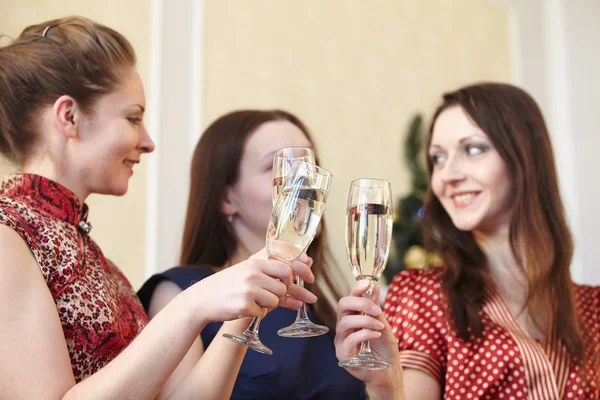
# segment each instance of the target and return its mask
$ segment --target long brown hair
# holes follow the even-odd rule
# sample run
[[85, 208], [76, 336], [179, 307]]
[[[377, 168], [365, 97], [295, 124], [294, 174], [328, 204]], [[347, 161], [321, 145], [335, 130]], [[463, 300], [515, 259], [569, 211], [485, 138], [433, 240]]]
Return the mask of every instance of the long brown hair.
[[[427, 149], [430, 145], [435, 122], [442, 112], [450, 107], [459, 106], [486, 133], [506, 165], [513, 182], [513, 198], [509, 237], [512, 250], [528, 281], [526, 305], [535, 324], [546, 336], [557, 335], [575, 360], [583, 361], [585, 345], [575, 304], [570, 268], [573, 251], [573, 242], [566, 220], [560, 196], [553, 153], [548, 132], [541, 111], [533, 98], [524, 91], [508, 84], [483, 83], [468, 86], [444, 95], [442, 104], [435, 111], [427, 138]], [[486, 299], [486, 289], [493, 286], [487, 270], [485, 256], [476, 243], [471, 232], [464, 232], [457, 229], [429, 186], [424, 210], [423, 227], [428, 247], [438, 250], [446, 267], [443, 285], [455, 327], [463, 340], [470, 340], [473, 335], [481, 338], [483, 329], [479, 314]], [[430, 177], [433, 169], [432, 160], [428, 159], [427, 166]]]
[[[227, 187], [236, 183], [239, 177], [240, 164], [247, 140], [253, 132], [266, 122], [283, 120], [291, 122], [304, 132], [308, 139], [312, 142], [308, 129], [297, 117], [288, 112], [280, 110], [239, 110], [223, 115], [211, 124], [204, 132], [195, 149], [191, 166], [191, 181], [180, 261], [181, 265], [206, 265], [217, 267], [224, 265], [232, 256], [236, 249], [236, 239], [220, 209], [220, 204]], [[321, 220], [323, 231], [311, 244], [307, 254], [314, 259], [313, 270], [316, 280], [315, 284], [306, 286], [321, 299], [313, 306], [319, 318], [333, 331], [336, 323], [336, 303], [327, 300], [330, 292], [336, 301], [341, 297], [335, 281], [333, 260], [326, 241], [325, 221]]]
[[127, 39], [112, 29], [82, 17], [68, 17], [48, 21], [25, 28], [18, 38], [8, 45], [0, 48], [0, 134], [0, 152], [9, 159], [18, 164], [22, 163], [39, 140], [37, 136], [37, 115], [41, 107], [51, 104], [62, 95], [69, 95], [75, 99], [84, 112], [90, 111], [98, 97], [113, 91], [122, 83], [124, 68], [135, 66], [135, 53]]

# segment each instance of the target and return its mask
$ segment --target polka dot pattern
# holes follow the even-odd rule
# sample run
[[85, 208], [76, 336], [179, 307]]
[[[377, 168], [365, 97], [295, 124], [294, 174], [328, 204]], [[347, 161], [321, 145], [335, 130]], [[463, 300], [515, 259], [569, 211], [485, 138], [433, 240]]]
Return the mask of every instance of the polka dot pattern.
[[[540, 387], [534, 364], [533, 369], [520, 349], [513, 334], [483, 311], [481, 317], [484, 324], [484, 334], [482, 338], [466, 342], [462, 341], [447, 320], [449, 313], [442, 294], [441, 285], [443, 268], [431, 268], [426, 270], [406, 270], [397, 275], [390, 285], [384, 307], [384, 312], [398, 341], [400, 355], [404, 367], [418, 369], [431, 375], [441, 383], [445, 399], [547, 399], [556, 398], [547, 393], [559, 393], [546, 390]], [[576, 365], [566, 365], [567, 373], [562, 383], [555, 386], [561, 388], [559, 398], [570, 399], [600, 399], [598, 387], [599, 371], [588, 371], [585, 380]], [[578, 308], [596, 346], [596, 352], [600, 351], [600, 288], [577, 286], [575, 291]], [[559, 369], [556, 355], [546, 357], [541, 346], [537, 349], [549, 371], [555, 371]], [[546, 380], [556, 384], [555, 376]]]

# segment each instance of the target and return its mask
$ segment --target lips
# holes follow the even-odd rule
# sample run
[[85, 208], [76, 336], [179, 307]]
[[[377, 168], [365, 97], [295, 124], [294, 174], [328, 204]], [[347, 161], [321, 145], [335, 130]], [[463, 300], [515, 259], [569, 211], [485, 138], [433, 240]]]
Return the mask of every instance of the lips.
[[458, 208], [464, 208], [469, 206], [475, 202], [478, 198], [481, 192], [477, 191], [471, 192], [462, 192], [454, 194], [450, 196], [452, 200], [455, 207]]
[[124, 160], [123, 163], [130, 168], [133, 168], [134, 165], [140, 162], [138, 161], [128, 160]]
[[138, 163], [139, 163], [139, 161], [129, 160], [124, 160], [123, 163], [130, 171], [131, 174], [133, 174], [133, 166]]

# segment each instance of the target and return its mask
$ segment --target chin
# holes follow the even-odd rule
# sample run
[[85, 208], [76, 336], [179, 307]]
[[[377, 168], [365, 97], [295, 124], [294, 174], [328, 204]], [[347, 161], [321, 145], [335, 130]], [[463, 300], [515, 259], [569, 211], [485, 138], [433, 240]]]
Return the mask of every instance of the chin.
[[115, 190], [114, 192], [110, 193], [115, 196], [122, 196], [126, 194], [128, 189], [126, 188], [122, 189]]
[[113, 184], [103, 190], [100, 194], [103, 194], [117, 196], [122, 196], [126, 194], [128, 190], [128, 181], [123, 181], [125, 182], [113, 182]]
[[122, 196], [126, 194], [128, 190], [128, 183], [126, 180], [126, 182], [122, 184], [115, 187], [113, 192], [112, 194], [116, 196]]
[[452, 218], [452, 221], [454, 225], [458, 230], [467, 232], [475, 230], [478, 226], [479, 225], [479, 221], [470, 220], [463, 218]]

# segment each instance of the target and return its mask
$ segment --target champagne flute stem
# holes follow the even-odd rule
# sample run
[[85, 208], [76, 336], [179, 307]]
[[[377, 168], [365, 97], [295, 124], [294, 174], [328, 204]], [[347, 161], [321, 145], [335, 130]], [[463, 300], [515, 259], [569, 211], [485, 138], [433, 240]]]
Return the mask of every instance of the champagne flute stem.
[[[302, 306], [298, 309], [297, 316], [297, 320], [307, 320], [308, 318], [307, 312], [306, 309], [306, 303], [302, 301]], [[304, 288], [304, 281], [298, 276], [295, 277], [296, 283], [296, 285], [302, 288]]]
[[263, 313], [258, 317], [253, 318], [252, 322], [251, 323], [247, 329], [247, 331], [251, 332], [256, 335], [258, 336], [259, 332], [259, 328], [262, 318], [265, 314], [266, 309], [263, 309]]
[[[358, 355], [360, 357], [367, 356], [371, 356], [372, 353], [369, 341], [362, 341], [361, 344], [360, 349]], [[362, 296], [362, 297], [370, 299], [372, 298], [372, 293], [374, 288], [375, 282], [376, 281], [370, 280], [369, 279], [370, 284], [368, 290]]]

